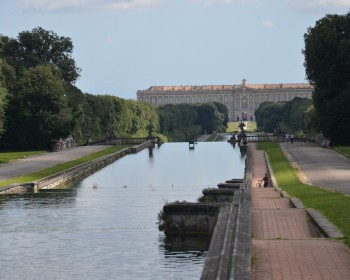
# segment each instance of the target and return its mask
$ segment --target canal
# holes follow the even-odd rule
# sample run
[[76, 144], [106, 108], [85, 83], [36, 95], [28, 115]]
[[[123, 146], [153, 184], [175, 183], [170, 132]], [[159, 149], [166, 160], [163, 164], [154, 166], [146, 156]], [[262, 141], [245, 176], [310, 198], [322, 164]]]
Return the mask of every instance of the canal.
[[188, 143], [167, 143], [152, 150], [147, 149], [133, 155], [129, 155], [104, 168], [75, 185], [59, 191], [51, 191], [30, 195], [0, 196], [0, 279], [76, 279], [94, 279], [199, 279], [210, 241], [205, 237], [179, 238], [166, 238], [163, 232], [159, 232], [157, 225], [157, 215], [166, 202], [180, 201], [197, 202], [203, 188], [214, 187], [219, 183], [232, 178], [243, 178], [245, 157], [240, 152], [239, 148], [225, 142], [201, 142], [195, 145], [195, 149], [189, 150]]

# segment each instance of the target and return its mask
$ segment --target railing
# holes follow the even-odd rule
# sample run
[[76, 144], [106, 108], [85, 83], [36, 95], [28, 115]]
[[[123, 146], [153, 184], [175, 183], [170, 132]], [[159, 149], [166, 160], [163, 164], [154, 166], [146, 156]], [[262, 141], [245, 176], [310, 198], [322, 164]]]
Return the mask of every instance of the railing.
[[128, 138], [116, 137], [114, 138], [106, 139], [106, 144], [108, 145], [112, 145], [129, 144], [141, 144], [147, 141], [147, 139], [145, 138]]
[[[273, 135], [268, 135], [264, 134], [266, 135], [248, 135], [246, 136], [247, 142], [277, 142], [279, 143], [284, 142], [288, 142], [291, 140], [286, 140], [286, 139], [283, 135], [279, 136]], [[306, 138], [294, 138], [294, 142], [315, 142], [314, 140]], [[229, 140], [229, 142], [238, 142], [237, 137], [236, 135], [236, 140], [232, 141], [232, 139]]]
[[285, 137], [281, 136], [265, 135], [248, 135], [247, 137], [247, 141], [250, 142], [283, 142], [285, 141]]

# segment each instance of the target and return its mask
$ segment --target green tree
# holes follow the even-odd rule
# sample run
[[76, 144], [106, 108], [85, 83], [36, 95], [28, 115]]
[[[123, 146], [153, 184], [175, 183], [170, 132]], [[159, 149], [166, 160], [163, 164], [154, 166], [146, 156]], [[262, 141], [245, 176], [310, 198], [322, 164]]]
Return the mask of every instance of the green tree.
[[16, 69], [17, 73], [22, 73], [24, 69], [41, 65], [49, 64], [54, 65], [59, 75], [65, 82], [73, 84], [78, 79], [81, 70], [77, 66], [72, 56], [73, 48], [73, 44], [70, 38], [68, 37], [59, 36], [52, 31], [48, 31], [38, 26], [31, 31], [24, 31], [20, 33], [16, 39], [5, 37], [3, 36], [0, 38], [3, 46], [1, 56], [3, 58]]
[[57, 75], [50, 66], [41, 66], [33, 67], [26, 71], [18, 82], [18, 91], [10, 97], [9, 109], [8, 110], [7, 130], [4, 139], [7, 147], [19, 149], [30, 148], [48, 148], [52, 139], [68, 136], [71, 129], [71, 117], [70, 112], [67, 106], [67, 100], [66, 93], [63, 81]]
[[224, 104], [217, 102], [213, 102], [213, 103], [217, 108], [220, 113], [223, 114], [224, 119], [223, 121], [223, 125], [226, 129], [229, 120], [228, 113], [228, 108]]
[[304, 36], [305, 46], [303, 53], [305, 57], [305, 65], [307, 77], [311, 83], [315, 86], [313, 97], [315, 111], [321, 130], [326, 137], [330, 137], [334, 143], [350, 143], [350, 127], [349, 123], [350, 115], [350, 106], [348, 106], [350, 98], [350, 13], [343, 15], [327, 15], [323, 18], [317, 21], [314, 27], [310, 27]]
[[202, 127], [196, 124], [198, 116], [197, 111], [195, 105], [187, 104], [179, 104], [177, 105], [169, 104], [162, 106], [158, 107], [157, 112], [158, 112], [159, 120], [160, 132], [166, 135], [170, 141], [185, 141], [193, 139], [201, 133]]
[[198, 105], [195, 107], [197, 111], [198, 117], [196, 123], [198, 125], [202, 126], [202, 133], [206, 131], [208, 133], [212, 133], [215, 131], [219, 132], [220, 131], [225, 131], [225, 126], [223, 125], [224, 121], [225, 118], [223, 114], [219, 112], [216, 106], [212, 103], [205, 103]]
[[283, 120], [284, 122], [292, 131], [305, 130], [307, 127], [306, 113], [308, 108], [312, 105], [312, 100], [304, 98], [300, 98], [296, 97], [285, 105], [283, 113]]
[[272, 133], [276, 130], [279, 125], [279, 123], [283, 121], [283, 114], [286, 103], [284, 102], [277, 102], [279, 103], [271, 102], [264, 102], [260, 104], [258, 108], [255, 112], [255, 116], [257, 124], [257, 127], [261, 130], [267, 132]]
[[5, 131], [5, 112], [7, 105], [7, 96], [8, 92], [5, 85], [6, 85], [6, 80], [4, 75], [3, 74], [4, 63], [2, 59], [0, 59], [0, 137]]

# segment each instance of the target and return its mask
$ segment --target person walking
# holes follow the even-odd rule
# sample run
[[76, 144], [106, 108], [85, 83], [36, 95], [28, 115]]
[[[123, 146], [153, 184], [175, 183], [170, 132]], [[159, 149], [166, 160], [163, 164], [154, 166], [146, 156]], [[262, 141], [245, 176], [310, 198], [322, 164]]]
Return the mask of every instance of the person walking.
[[267, 173], [265, 173], [264, 177], [262, 179], [264, 186], [264, 188], [268, 187], [268, 184], [270, 180]]
[[290, 138], [291, 144], [293, 144], [294, 140], [294, 135], [292, 134], [291, 133]]

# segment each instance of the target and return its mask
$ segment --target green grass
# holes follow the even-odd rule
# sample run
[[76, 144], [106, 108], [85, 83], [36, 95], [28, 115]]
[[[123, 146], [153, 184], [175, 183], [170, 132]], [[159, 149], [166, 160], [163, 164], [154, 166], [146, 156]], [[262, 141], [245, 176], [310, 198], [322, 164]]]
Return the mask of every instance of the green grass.
[[350, 146], [335, 146], [333, 149], [337, 151], [339, 153], [345, 156], [350, 158]]
[[45, 169], [40, 170], [36, 172], [27, 174], [22, 176], [16, 177], [0, 182], [0, 187], [8, 186], [14, 183], [32, 182], [51, 175], [61, 172], [70, 168], [75, 167], [81, 164], [89, 162], [106, 155], [111, 154], [128, 147], [128, 145], [122, 145], [118, 146], [114, 146], [102, 150], [68, 162], [56, 165], [52, 167]]
[[206, 142], [210, 142], [214, 141], [215, 137], [216, 139], [216, 134], [212, 134], [207, 138]]
[[[240, 129], [238, 125], [239, 125], [240, 122], [229, 122], [226, 131], [228, 133], [239, 132]], [[254, 132], [256, 129], [256, 122], [248, 121], [247, 124], [246, 131], [249, 132]]]
[[43, 154], [48, 152], [44, 151], [23, 151], [21, 152], [0, 152], [0, 163], [7, 163], [20, 159], [27, 157]]
[[303, 184], [298, 180], [296, 170], [291, 165], [287, 158], [283, 154], [277, 143], [258, 143], [257, 147], [267, 153], [275, 176], [278, 184], [280, 188], [288, 192], [288, 194], [301, 200], [306, 208], [313, 208], [320, 211], [322, 213], [334, 224], [342, 231], [345, 237], [344, 242], [350, 247], [350, 197], [342, 194], [326, 190], [316, 186], [311, 186]]

